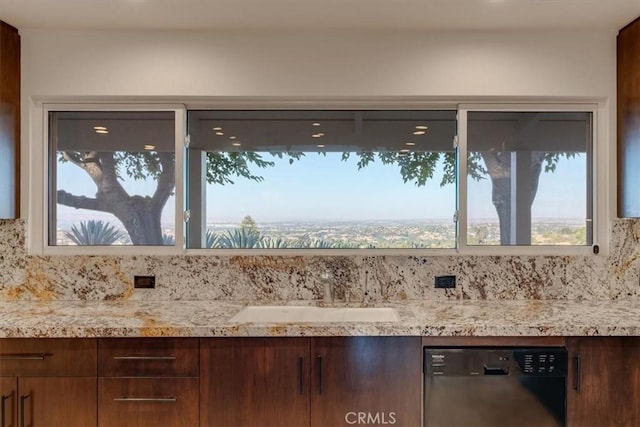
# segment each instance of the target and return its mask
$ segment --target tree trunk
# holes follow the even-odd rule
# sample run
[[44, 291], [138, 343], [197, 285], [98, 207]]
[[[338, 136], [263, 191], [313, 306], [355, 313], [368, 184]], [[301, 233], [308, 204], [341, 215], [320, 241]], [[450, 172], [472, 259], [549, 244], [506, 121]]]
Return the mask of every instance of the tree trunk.
[[[481, 152], [487, 170], [492, 182], [492, 201], [497, 212], [499, 221], [500, 239], [500, 245], [510, 245], [512, 241], [511, 238], [511, 152]], [[538, 186], [545, 154], [540, 152], [534, 152], [532, 155], [532, 161], [531, 166], [532, 170], [531, 191], [531, 206], [537, 193]]]
[[133, 245], [163, 245], [161, 222], [162, 211], [175, 186], [175, 173], [173, 153], [157, 153], [158, 161], [162, 168], [157, 180], [157, 187], [152, 197], [135, 195], [131, 197], [119, 182], [116, 170], [116, 163], [112, 153], [97, 153], [65, 153], [65, 159], [84, 169], [89, 175], [97, 186], [96, 198], [72, 195], [63, 190], [57, 191], [57, 202], [63, 205], [80, 209], [87, 209], [111, 213], [122, 222], [128, 233]]

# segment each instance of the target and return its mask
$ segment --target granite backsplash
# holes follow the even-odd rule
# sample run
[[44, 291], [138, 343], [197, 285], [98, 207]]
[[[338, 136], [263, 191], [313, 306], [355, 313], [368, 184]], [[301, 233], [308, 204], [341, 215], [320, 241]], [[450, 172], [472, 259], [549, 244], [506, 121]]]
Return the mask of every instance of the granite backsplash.
[[[218, 256], [196, 255], [168, 256], [32, 256], [26, 252], [26, 223], [22, 220], [0, 220], [0, 301], [25, 300], [217, 300], [240, 301], [317, 300], [323, 297], [323, 276], [329, 275], [334, 283], [336, 300], [418, 300], [473, 299], [499, 300], [508, 299], [599, 299], [620, 300], [640, 296], [640, 220], [617, 219], [612, 222], [610, 255], [606, 256], [306, 256]], [[454, 289], [434, 289], [434, 275], [456, 274], [458, 286]], [[156, 275], [156, 289], [146, 290], [133, 288], [133, 275]]]

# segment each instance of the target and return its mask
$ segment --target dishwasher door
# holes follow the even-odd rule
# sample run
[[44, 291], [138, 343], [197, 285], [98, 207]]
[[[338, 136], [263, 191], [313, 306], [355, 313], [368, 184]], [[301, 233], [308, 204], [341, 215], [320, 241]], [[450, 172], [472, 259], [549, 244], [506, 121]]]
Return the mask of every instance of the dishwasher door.
[[567, 355], [566, 350], [561, 348], [424, 348], [424, 427], [547, 427], [566, 426], [566, 389]]

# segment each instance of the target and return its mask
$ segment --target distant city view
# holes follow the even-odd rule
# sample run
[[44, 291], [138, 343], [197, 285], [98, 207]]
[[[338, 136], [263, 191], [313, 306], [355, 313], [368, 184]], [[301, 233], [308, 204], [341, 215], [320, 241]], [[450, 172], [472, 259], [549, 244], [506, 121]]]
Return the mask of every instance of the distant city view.
[[[256, 223], [230, 222], [207, 223], [208, 234], [230, 235], [240, 230], [245, 231], [257, 238], [267, 239], [271, 242], [280, 241], [280, 247], [341, 248], [455, 248], [456, 235], [453, 220], [442, 220], [348, 221], [291, 221]], [[573, 220], [547, 218], [532, 220], [532, 245], [586, 245], [586, 228], [584, 220], [577, 219]], [[487, 219], [468, 224], [468, 245], [500, 245], [499, 223], [495, 220]], [[67, 235], [75, 222], [63, 221], [57, 231], [57, 245], [76, 245]], [[103, 222], [114, 226], [121, 233], [112, 245], [130, 245], [131, 242], [123, 228], [104, 217]], [[171, 224], [163, 224], [163, 235], [166, 236], [165, 244], [173, 244], [176, 232]], [[231, 247], [248, 247], [246, 246], [227, 246]]]

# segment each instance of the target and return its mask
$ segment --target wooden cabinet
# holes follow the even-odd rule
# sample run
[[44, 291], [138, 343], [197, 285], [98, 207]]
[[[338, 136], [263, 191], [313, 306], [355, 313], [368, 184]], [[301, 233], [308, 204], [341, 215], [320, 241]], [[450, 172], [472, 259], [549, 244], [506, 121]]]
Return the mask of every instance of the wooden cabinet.
[[96, 340], [70, 339], [0, 339], [0, 426], [5, 427], [29, 426], [66, 427], [77, 427], [95, 426], [97, 418], [96, 397]]
[[640, 405], [636, 402], [640, 392], [640, 364], [637, 359], [640, 352], [640, 338], [634, 337], [578, 337], [567, 339], [570, 365], [568, 381], [567, 402], [567, 420], [569, 426], [580, 427], [623, 426], [634, 427], [640, 425]]
[[20, 117], [20, 37], [16, 29], [0, 20], [0, 218], [17, 218], [19, 214], [19, 187]]
[[618, 217], [640, 217], [640, 173], [640, 17], [620, 31], [617, 40], [617, 111], [618, 185]]
[[199, 425], [199, 340], [195, 338], [119, 338], [99, 340], [98, 381], [98, 427], [148, 427], [164, 426], [195, 427]]
[[311, 425], [319, 427], [324, 426], [345, 426], [354, 424], [407, 426], [412, 427], [421, 425], [422, 346], [420, 337], [329, 337], [312, 339], [311, 412]]
[[300, 427], [309, 424], [309, 405], [310, 341], [306, 338], [214, 338], [201, 340], [201, 426], [283, 426]]
[[347, 426], [353, 424], [413, 426], [420, 426], [421, 406], [421, 342], [419, 337], [333, 337], [327, 338], [229, 338], [201, 340], [201, 426], [247, 426], [251, 425], [270, 426]]
[[198, 415], [198, 378], [100, 378], [98, 387], [99, 403], [99, 427], [130, 427], [149, 427], [166, 426], [195, 427], [199, 426]]

